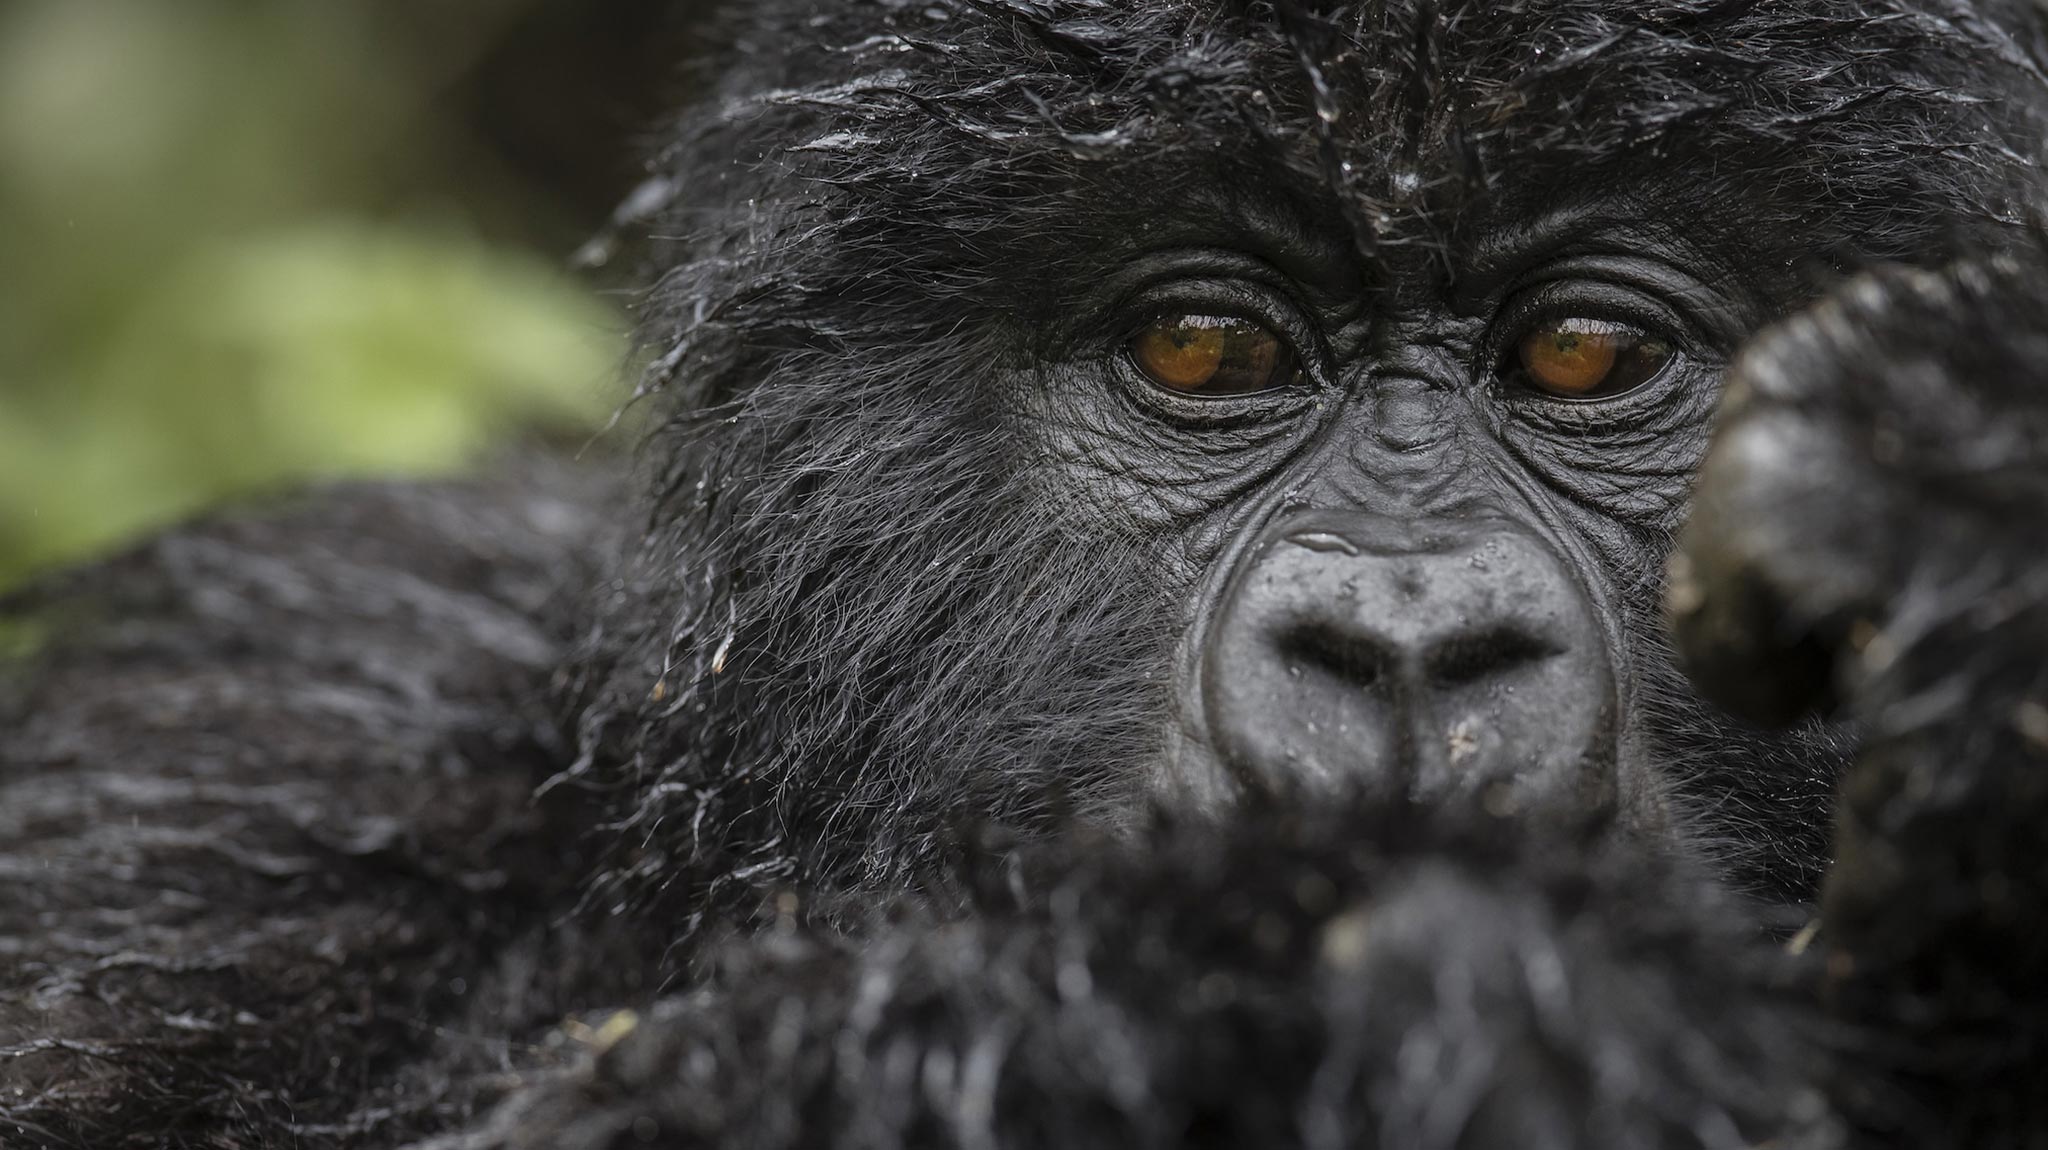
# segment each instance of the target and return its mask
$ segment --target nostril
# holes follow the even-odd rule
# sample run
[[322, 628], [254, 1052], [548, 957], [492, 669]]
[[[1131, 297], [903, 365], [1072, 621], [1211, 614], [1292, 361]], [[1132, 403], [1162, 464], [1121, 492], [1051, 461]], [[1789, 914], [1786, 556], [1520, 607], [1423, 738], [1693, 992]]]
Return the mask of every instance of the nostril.
[[1392, 655], [1382, 644], [1370, 637], [1319, 624], [1305, 623], [1285, 629], [1279, 637], [1278, 651], [1288, 668], [1303, 667], [1320, 671], [1354, 686], [1371, 688], [1389, 673]]
[[[1517, 669], [1536, 665], [1565, 653], [1565, 646], [1512, 623], [1470, 630], [1443, 639], [1427, 652], [1419, 668], [1428, 683], [1438, 688], [1454, 688], [1506, 677]], [[1305, 622], [1282, 630], [1277, 641], [1277, 652], [1290, 671], [1313, 670], [1358, 688], [1372, 688], [1399, 672], [1402, 653], [1379, 636], [1325, 623]]]
[[1426, 662], [1426, 671], [1431, 682], [1444, 687], [1464, 686], [1502, 676], [1518, 668], [1542, 662], [1564, 653], [1564, 648], [1552, 641], [1516, 626], [1496, 626], [1451, 636], [1430, 652]]

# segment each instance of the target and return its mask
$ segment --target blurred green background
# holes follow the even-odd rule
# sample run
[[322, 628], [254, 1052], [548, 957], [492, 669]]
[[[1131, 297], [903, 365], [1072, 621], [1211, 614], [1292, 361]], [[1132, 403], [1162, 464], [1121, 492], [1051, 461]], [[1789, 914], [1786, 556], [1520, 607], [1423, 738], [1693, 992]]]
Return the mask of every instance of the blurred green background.
[[634, 184], [633, 137], [671, 92], [677, 5], [556, 0], [0, 0], [0, 587], [45, 566], [89, 555], [225, 497], [336, 475], [440, 472], [472, 464], [522, 435], [579, 442], [614, 409], [626, 327], [617, 295], [569, 269], [569, 256]]

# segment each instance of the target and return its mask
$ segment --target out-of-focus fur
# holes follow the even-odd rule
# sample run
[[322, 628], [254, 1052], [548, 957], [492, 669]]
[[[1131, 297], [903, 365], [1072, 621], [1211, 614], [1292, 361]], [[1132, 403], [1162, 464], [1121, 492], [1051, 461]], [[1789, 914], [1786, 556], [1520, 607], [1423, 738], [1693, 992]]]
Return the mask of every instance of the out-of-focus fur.
[[7, 682], [0, 773], [0, 1082], [0, 1140], [10, 1145], [252, 1145], [298, 1130], [302, 1145], [377, 1136], [388, 1120], [416, 1117], [397, 1078], [405, 1052], [428, 1048], [464, 1005], [468, 978], [565, 895], [580, 828], [558, 824], [531, 797], [566, 752], [545, 699], [573, 635], [568, 589], [582, 590], [608, 524], [599, 483], [550, 467], [524, 480], [435, 489], [369, 487], [333, 492], [171, 534], [111, 562], [51, 581], [11, 600], [9, 639], [41, 653]]

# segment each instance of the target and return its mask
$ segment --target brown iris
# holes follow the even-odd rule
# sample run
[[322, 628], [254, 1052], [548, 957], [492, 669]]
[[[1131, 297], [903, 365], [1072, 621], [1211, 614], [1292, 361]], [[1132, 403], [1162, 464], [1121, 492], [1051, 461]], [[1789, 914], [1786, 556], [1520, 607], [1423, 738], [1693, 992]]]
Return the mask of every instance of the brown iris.
[[1295, 372], [1291, 357], [1280, 337], [1258, 324], [1242, 318], [1191, 314], [1165, 316], [1142, 329], [1130, 343], [1130, 359], [1149, 380], [1166, 390], [1185, 395], [1211, 397], [1243, 395], [1266, 390], [1289, 383]]
[[1524, 334], [1517, 347], [1520, 378], [1529, 386], [1554, 397], [1568, 399], [1600, 399], [1630, 392], [1658, 374], [1675, 356], [1669, 343], [1630, 326], [1597, 319], [1568, 318], [1545, 323]]

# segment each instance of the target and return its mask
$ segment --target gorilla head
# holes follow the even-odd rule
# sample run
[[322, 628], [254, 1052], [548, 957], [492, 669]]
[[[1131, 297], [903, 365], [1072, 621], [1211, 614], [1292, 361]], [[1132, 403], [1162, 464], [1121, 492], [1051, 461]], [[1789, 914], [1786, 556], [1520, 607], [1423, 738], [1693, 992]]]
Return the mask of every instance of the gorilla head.
[[1624, 825], [1719, 855], [1740, 883], [1801, 893], [1817, 874], [1840, 741], [1824, 728], [1767, 738], [1714, 717], [1673, 671], [1658, 612], [1665, 563], [1733, 346], [1849, 266], [1993, 243], [2039, 197], [2015, 140], [2038, 138], [2043, 111], [2033, 50], [1996, 11], [1921, 0], [1644, 3], [974, 0], [760, 5], [730, 34], [737, 65], [687, 117], [644, 195], [662, 273], [642, 318], [658, 415], [649, 540], [618, 583], [582, 678], [585, 756], [569, 777], [614, 792], [630, 829], [607, 886], [625, 907], [684, 874], [886, 883], [941, 849], [964, 811], [1024, 831], [1070, 813], [1121, 823], [1161, 798], [1213, 809], [1272, 791], [1355, 788], [1424, 800], [1611, 812]]

